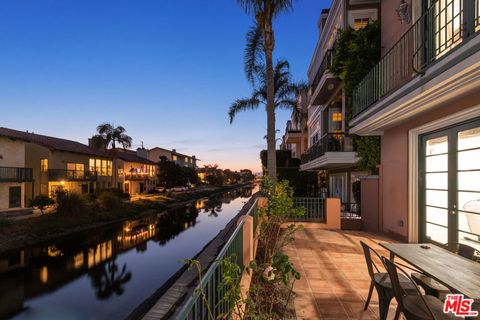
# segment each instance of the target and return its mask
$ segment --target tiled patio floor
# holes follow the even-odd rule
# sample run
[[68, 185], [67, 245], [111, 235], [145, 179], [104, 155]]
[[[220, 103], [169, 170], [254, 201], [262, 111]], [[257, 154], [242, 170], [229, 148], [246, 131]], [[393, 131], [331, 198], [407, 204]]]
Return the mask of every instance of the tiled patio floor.
[[[296, 293], [295, 302], [295, 307], [298, 319], [379, 319], [378, 312], [378, 298], [375, 290], [368, 310], [363, 310], [368, 293], [370, 281], [360, 242], [362, 240], [383, 255], [389, 254], [377, 244], [383, 242], [392, 242], [392, 240], [380, 236], [358, 231], [334, 231], [318, 229], [305, 229], [296, 232], [295, 242], [284, 250], [290, 257], [301, 274], [302, 278], [296, 282], [294, 288]], [[395, 302], [393, 298], [388, 319], [393, 319], [395, 312]]]

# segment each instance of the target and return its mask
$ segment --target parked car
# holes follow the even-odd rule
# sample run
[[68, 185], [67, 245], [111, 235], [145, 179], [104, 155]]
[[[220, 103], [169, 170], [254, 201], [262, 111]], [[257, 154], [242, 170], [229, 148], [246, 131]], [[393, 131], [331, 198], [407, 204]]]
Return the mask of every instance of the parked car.
[[187, 187], [181, 186], [176, 186], [171, 189], [171, 190], [175, 192], [180, 192], [187, 191], [188, 189]]
[[162, 187], [158, 187], [154, 189], [156, 190], [156, 191], [160, 193], [167, 191], [166, 188]]

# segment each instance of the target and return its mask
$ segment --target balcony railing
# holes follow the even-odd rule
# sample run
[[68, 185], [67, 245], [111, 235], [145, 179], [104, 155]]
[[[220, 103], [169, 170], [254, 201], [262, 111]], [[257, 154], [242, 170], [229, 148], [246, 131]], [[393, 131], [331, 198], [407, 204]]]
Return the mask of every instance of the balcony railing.
[[97, 174], [95, 171], [81, 170], [75, 170], [55, 169], [48, 169], [48, 176], [50, 181], [95, 181], [97, 178]]
[[139, 173], [133, 172], [135, 173], [129, 173], [129, 172], [125, 174], [125, 179], [128, 180], [147, 180], [152, 179], [156, 176], [151, 175], [147, 173]]
[[341, 217], [344, 218], [351, 218], [356, 219], [361, 218], [360, 205], [356, 203], [342, 203], [341, 206]]
[[423, 75], [428, 67], [438, 60], [454, 47], [472, 37], [478, 30], [480, 19], [479, 0], [441, 0], [433, 3], [399, 40], [382, 58], [353, 91], [353, 116], [355, 117], [372, 105], [419, 75]]
[[0, 167], [0, 182], [31, 182], [33, 179], [33, 170], [32, 168], [10, 167]]
[[313, 81], [311, 85], [311, 92], [312, 96], [313, 94], [317, 88], [324, 73], [331, 67], [333, 59], [333, 55], [334, 51], [333, 49], [328, 49], [325, 53], [324, 57], [318, 69]]
[[293, 217], [289, 220], [293, 221], [304, 222], [310, 221], [315, 222], [325, 222], [325, 204], [324, 206], [325, 199], [317, 197], [295, 197], [294, 202], [295, 207], [304, 209], [304, 215], [299, 217]]
[[299, 123], [295, 122], [293, 122], [290, 120], [287, 121], [286, 132], [299, 132], [301, 131], [301, 127]]
[[336, 152], [353, 151], [353, 147], [352, 143], [351, 138], [343, 133], [329, 133], [322, 138], [308, 149], [301, 157], [301, 164], [305, 164], [324, 155], [327, 152]]

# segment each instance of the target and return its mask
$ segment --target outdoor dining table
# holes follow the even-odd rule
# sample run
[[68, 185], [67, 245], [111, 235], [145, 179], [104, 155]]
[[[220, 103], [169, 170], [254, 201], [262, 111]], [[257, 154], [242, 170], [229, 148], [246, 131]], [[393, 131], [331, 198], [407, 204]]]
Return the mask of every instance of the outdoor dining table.
[[480, 263], [464, 258], [445, 249], [430, 243], [426, 244], [385, 243], [379, 243], [382, 247], [390, 251], [390, 260], [397, 256], [409, 264], [447, 287], [454, 293], [463, 294], [464, 296], [475, 300], [475, 306], [480, 302]]

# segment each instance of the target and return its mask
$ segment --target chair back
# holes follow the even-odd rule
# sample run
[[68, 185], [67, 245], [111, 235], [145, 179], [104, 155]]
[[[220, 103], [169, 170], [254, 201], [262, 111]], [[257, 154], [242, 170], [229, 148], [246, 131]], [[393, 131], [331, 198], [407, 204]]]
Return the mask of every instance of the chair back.
[[371, 252], [373, 252], [379, 257], [381, 262], [381, 256], [373, 249], [365, 243], [362, 241], [360, 241], [361, 244], [363, 249], [366, 262], [369, 274], [372, 281], [374, 280], [374, 274], [380, 272], [378, 267], [376, 265], [372, 258]]
[[465, 244], [459, 243], [448, 243], [443, 246], [451, 250], [455, 253], [461, 256], [470, 260], [475, 260], [475, 254], [477, 251], [476, 249]]

